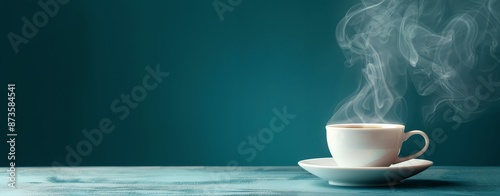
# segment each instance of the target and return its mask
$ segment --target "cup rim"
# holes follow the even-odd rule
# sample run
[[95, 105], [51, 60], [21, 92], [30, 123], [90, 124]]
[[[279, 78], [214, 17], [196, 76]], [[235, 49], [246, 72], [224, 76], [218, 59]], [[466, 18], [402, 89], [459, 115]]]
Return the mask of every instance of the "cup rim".
[[[401, 124], [387, 123], [340, 123], [336, 124], [330, 124], [326, 125], [326, 128], [331, 128], [350, 129], [378, 129], [397, 128], [404, 128], [405, 126]], [[347, 127], [353, 125], [362, 126], [367, 126], [365, 127]], [[377, 127], [372, 127], [375, 126]]]

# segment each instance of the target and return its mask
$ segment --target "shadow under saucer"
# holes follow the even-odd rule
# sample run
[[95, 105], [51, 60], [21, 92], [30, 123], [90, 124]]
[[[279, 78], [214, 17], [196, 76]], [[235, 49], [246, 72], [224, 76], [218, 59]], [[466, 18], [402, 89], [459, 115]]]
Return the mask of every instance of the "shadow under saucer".
[[474, 186], [474, 184], [463, 181], [453, 181], [425, 179], [407, 179], [396, 185], [390, 186], [337, 186], [331, 185], [323, 181], [320, 184], [318, 181], [317, 186], [334, 188], [348, 190], [365, 190], [369, 189], [388, 190], [423, 189], [442, 189], [459, 188], [463, 188], [467, 187]]

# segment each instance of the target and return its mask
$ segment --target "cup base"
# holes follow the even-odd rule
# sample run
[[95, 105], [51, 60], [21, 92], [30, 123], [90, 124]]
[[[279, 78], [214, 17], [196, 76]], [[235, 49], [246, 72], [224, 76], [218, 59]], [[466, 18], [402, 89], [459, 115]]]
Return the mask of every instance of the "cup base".
[[399, 152], [399, 149], [348, 149], [336, 150], [332, 149], [333, 153], [332, 156], [340, 167], [387, 167], [395, 163], [395, 161]]

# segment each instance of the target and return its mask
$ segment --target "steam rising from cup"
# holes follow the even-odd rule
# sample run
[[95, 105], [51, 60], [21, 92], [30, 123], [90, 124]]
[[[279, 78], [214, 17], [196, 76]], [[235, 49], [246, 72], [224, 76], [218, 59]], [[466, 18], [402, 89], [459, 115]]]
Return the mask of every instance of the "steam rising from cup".
[[431, 120], [438, 111], [445, 106], [452, 108], [456, 113], [469, 117], [471, 113], [476, 113], [484, 109], [479, 106], [469, 107], [473, 98], [480, 94], [490, 93], [487, 99], [481, 99], [482, 102], [494, 102], [500, 97], [500, 89], [489, 92], [487, 88], [479, 89], [475, 87], [482, 84], [480, 76], [484, 75], [483, 80], [500, 81], [499, 73], [496, 69], [500, 61], [500, 0], [468, 1], [416, 0], [364, 0], [359, 4], [353, 6], [337, 26], [336, 37], [347, 58], [347, 66], [362, 66], [362, 78], [357, 90], [338, 105], [334, 114], [327, 124], [346, 123], [403, 123], [407, 108], [404, 96], [408, 88], [414, 88], [426, 103], [420, 112], [426, 122]]

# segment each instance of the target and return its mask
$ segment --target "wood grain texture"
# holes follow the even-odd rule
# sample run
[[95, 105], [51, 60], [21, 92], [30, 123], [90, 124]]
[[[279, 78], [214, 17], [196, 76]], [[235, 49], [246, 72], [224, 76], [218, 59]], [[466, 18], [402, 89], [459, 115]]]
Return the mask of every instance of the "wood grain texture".
[[[318, 178], [297, 167], [153, 167], [86, 167], [64, 168], [42, 167], [23, 167], [17, 168], [17, 189], [12, 189], [7, 186], [7, 172], [2, 172], [5, 177], [1, 178], [0, 195], [298, 195], [304, 195], [361, 194], [366, 193], [377, 195], [393, 194], [397, 195], [472, 194], [487, 194], [500, 195], [500, 167], [445, 167], [433, 166], [427, 170], [405, 181], [401, 184], [393, 187], [337, 187], [329, 185], [327, 181]], [[6, 167], [1, 170], [6, 171]]]

